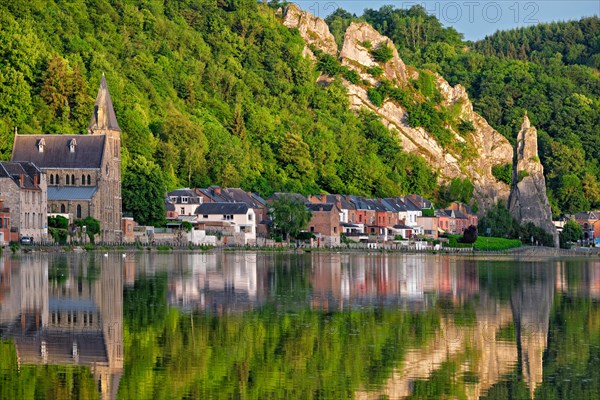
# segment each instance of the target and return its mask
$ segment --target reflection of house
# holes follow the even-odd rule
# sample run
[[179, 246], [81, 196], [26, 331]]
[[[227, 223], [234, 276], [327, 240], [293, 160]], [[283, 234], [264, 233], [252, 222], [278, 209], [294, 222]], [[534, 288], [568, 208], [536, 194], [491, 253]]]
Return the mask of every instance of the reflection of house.
[[222, 259], [215, 254], [178, 254], [173, 268], [176, 272], [180, 268], [191, 268], [191, 273], [180, 274], [176, 273], [169, 276], [169, 290], [168, 299], [169, 303], [186, 310], [192, 310], [197, 309], [213, 311], [218, 313], [244, 311], [261, 304], [265, 299], [269, 287], [267, 269], [257, 267], [257, 258], [256, 254], [236, 252], [222, 255]]
[[218, 231], [226, 235], [234, 236], [237, 242], [244, 245], [248, 244], [256, 239], [255, 224], [255, 214], [253, 209], [248, 207], [245, 203], [203, 203], [197, 207], [195, 213], [197, 216], [197, 223], [201, 229], [208, 231]]
[[[120, 378], [123, 368], [123, 312], [122, 307], [123, 291], [121, 267], [119, 263], [104, 261], [101, 266], [86, 257], [77, 260], [77, 264], [59, 256], [54, 258], [29, 256], [18, 259], [5, 259], [13, 265], [5, 266], [1, 276], [3, 296], [0, 300], [0, 329], [5, 337], [11, 337], [14, 341], [20, 364], [63, 364], [88, 366], [95, 376], [102, 398], [116, 398]], [[4, 284], [6, 279], [10, 280], [8, 291]]]
[[5, 206], [10, 210], [11, 218], [5, 222], [10, 222], [12, 230], [22, 236], [31, 236], [38, 241], [46, 239], [47, 209], [47, 194], [46, 175], [34, 164], [30, 162], [0, 162], [0, 194], [3, 198]]
[[10, 214], [10, 210], [8, 207], [4, 207], [4, 199], [0, 196], [0, 247], [11, 241], [19, 239], [17, 232], [11, 233]]

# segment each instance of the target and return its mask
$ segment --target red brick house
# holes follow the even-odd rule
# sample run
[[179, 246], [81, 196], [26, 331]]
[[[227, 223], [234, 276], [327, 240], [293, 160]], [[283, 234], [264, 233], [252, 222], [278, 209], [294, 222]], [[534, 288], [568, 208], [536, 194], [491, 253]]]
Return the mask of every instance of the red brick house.
[[307, 203], [305, 207], [312, 212], [312, 217], [307, 226], [308, 231], [312, 233], [316, 236], [319, 245], [328, 246], [336, 246], [340, 244], [340, 235], [341, 231], [340, 220], [340, 213], [341, 211], [336, 204], [325, 203], [327, 204]]
[[582, 227], [584, 234], [584, 240], [593, 240], [596, 238], [600, 237], [600, 211], [592, 211], [590, 212], [581, 212], [576, 214], [574, 219]]

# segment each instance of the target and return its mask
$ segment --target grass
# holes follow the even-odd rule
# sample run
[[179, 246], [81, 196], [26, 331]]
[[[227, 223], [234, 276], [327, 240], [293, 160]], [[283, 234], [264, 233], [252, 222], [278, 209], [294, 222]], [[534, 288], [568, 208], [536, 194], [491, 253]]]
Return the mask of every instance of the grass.
[[[494, 237], [490, 237], [478, 236], [477, 240], [473, 245], [469, 244], [459, 243], [453, 244], [454, 240], [450, 240], [450, 245], [447, 247], [462, 248], [468, 248], [472, 247], [476, 250], [485, 251], [493, 251], [506, 250], [519, 247], [522, 245], [521, 241], [517, 239], [510, 239]], [[457, 242], [461, 235], [449, 235], [449, 239], [455, 238]]]

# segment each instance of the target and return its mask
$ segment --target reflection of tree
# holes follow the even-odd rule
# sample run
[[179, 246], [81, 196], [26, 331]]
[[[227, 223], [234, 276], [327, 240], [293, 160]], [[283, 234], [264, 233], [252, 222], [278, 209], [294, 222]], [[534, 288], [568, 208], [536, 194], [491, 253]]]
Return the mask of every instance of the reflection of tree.
[[88, 367], [63, 365], [18, 365], [14, 343], [5, 341], [0, 341], [0, 389], [0, 398], [5, 399], [41, 398], [48, 399], [91, 399], [99, 397], [94, 377]]
[[68, 280], [69, 274], [69, 269], [66, 256], [62, 255], [57, 257], [56, 261], [50, 264], [48, 273], [48, 277], [49, 281], [58, 286], [64, 284]]
[[[356, 389], [384, 382], [409, 348], [425, 344], [438, 324], [439, 316], [434, 310], [418, 313], [386, 309], [369, 309], [339, 313], [327, 313], [312, 310], [306, 305], [297, 308], [292, 312], [284, 312], [275, 305], [242, 314], [211, 315], [207, 314], [186, 314], [174, 308], [163, 308], [166, 289], [166, 278], [160, 275], [157, 280], [143, 279], [125, 292], [125, 371], [121, 381], [119, 398], [142, 398], [184, 397], [217, 399], [222, 398], [352, 398]], [[292, 268], [283, 268], [281, 272], [291, 272]], [[296, 289], [291, 285], [285, 288], [292, 292]], [[279, 282], [286, 280], [283, 275], [279, 275]]]

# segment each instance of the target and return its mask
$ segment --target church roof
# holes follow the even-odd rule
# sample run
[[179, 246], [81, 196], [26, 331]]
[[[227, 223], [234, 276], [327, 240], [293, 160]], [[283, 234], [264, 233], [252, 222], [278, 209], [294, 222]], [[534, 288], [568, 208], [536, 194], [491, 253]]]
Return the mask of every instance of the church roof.
[[[29, 161], [34, 163], [40, 168], [100, 168], [102, 159], [105, 141], [105, 135], [20, 135], [16, 134], [13, 148], [12, 161]], [[72, 139], [76, 143], [74, 151], [71, 153], [70, 146]], [[44, 144], [42, 152], [39, 148], [39, 143], [42, 139]]]
[[104, 74], [103, 74], [98, 92], [93, 114], [89, 124], [88, 129], [91, 132], [99, 130], [110, 130], [121, 131], [121, 130], [118, 124]]
[[81, 187], [73, 186], [61, 187], [49, 186], [47, 189], [47, 195], [48, 201], [63, 201], [76, 200], [91, 200], [97, 191], [97, 187]]

